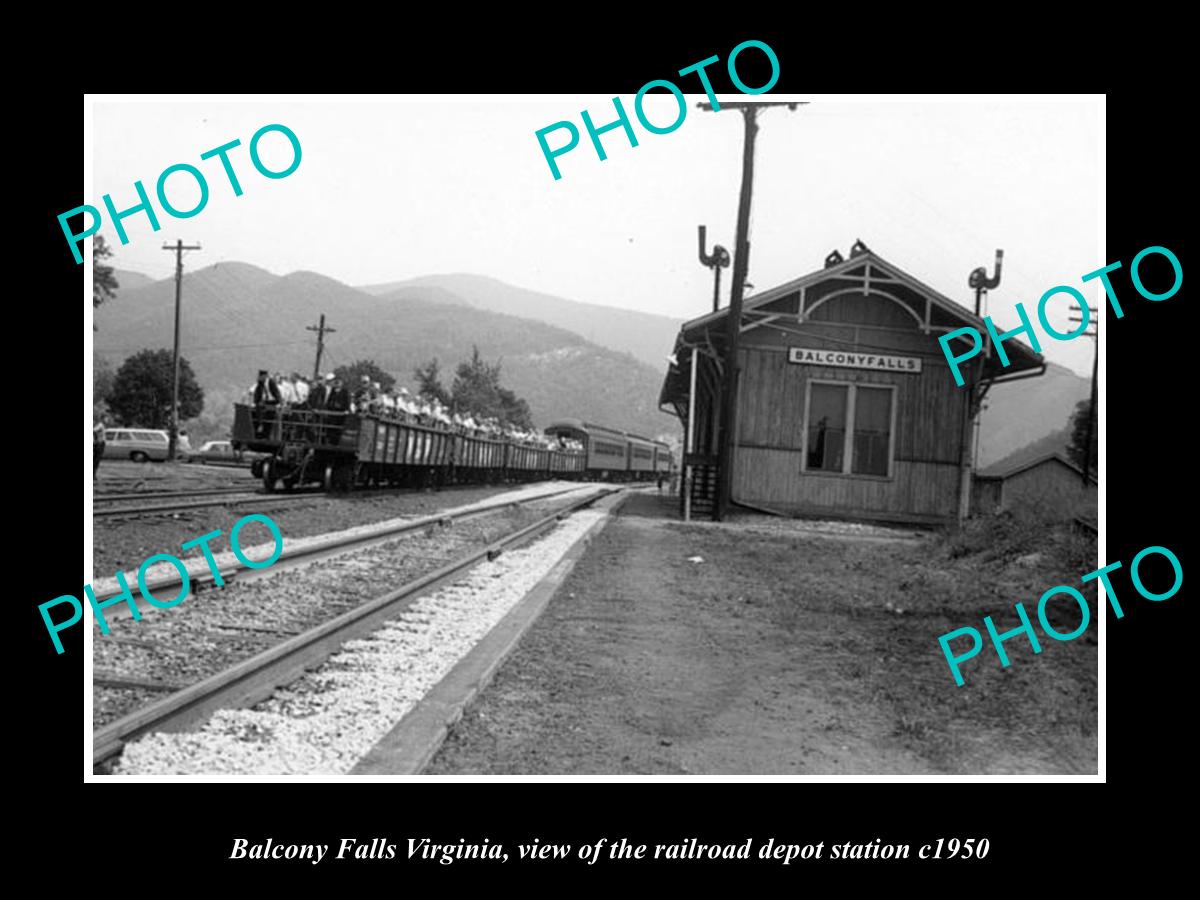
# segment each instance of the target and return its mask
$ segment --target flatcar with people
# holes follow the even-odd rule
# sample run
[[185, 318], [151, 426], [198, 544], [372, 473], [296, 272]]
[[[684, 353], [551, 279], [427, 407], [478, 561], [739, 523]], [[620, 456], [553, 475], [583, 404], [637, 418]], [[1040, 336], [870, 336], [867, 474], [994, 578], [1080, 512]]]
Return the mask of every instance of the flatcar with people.
[[531, 481], [552, 477], [565, 479], [585, 477], [584, 452], [549, 446], [532, 446], [506, 436], [452, 429], [440, 423], [407, 420], [368, 410], [346, 412], [289, 407], [236, 404], [232, 440], [236, 448], [268, 454], [251, 467], [267, 491], [317, 483], [327, 490], [345, 490], [366, 486], [442, 486], [450, 484]]
[[258, 406], [238, 403], [235, 408], [232, 442], [234, 449], [262, 454], [252, 464], [253, 475], [261, 478], [267, 492], [313, 484], [335, 492], [370, 486], [439, 487], [454, 484], [534, 481], [548, 478], [609, 481], [654, 480], [669, 473], [673, 465], [669, 447], [660, 442], [579, 420], [562, 420], [545, 429], [541, 444], [474, 429], [449, 428], [443, 423], [400, 418], [375, 411], [330, 411], [283, 405]]

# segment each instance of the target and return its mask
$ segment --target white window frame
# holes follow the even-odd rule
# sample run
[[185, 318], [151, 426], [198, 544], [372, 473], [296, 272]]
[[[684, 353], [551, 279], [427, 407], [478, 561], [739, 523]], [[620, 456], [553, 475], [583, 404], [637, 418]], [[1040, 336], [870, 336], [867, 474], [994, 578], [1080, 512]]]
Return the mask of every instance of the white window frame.
[[[897, 385], [826, 378], [807, 378], [805, 388], [801, 457], [801, 472], [805, 474], [873, 480], [895, 480], [895, 455], [897, 404]], [[848, 388], [845, 432], [842, 459], [843, 466], [841, 472], [823, 469], [811, 469], [807, 466], [811, 396], [811, 389], [814, 384]], [[856, 429], [856, 406], [857, 392], [860, 387], [870, 389], [887, 390], [891, 391], [889, 440], [886, 475], [876, 475], [853, 472], [853, 442]]]

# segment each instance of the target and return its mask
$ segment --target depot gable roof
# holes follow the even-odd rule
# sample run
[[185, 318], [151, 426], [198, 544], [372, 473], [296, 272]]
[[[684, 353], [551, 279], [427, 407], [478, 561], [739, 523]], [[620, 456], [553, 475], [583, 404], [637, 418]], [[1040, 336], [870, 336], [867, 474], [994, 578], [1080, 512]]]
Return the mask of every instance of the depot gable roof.
[[[983, 319], [967, 308], [877, 255], [868, 250], [841, 261], [745, 299], [743, 306], [743, 315], [802, 289], [830, 280], [839, 278], [864, 284], [869, 291], [872, 284], [879, 288], [885, 288], [891, 284], [899, 284], [916, 294], [929, 300], [932, 306], [950, 314], [964, 325], [970, 325], [986, 335], [986, 326]], [[724, 321], [728, 313], [728, 306], [717, 311], [684, 323], [681, 330], [685, 333]], [[1005, 349], [1018, 349], [1040, 363], [1041, 356], [1019, 341], [1005, 341]]]
[[[919, 329], [928, 334], [942, 334], [964, 327], [973, 327], [983, 336], [985, 359], [984, 380], [997, 379], [1044, 366], [1042, 356], [1020, 340], [1011, 338], [1003, 343], [1010, 365], [1002, 366], [991, 345], [983, 318], [866, 248], [859, 242], [845, 260], [832, 254], [825, 267], [747, 298], [743, 305], [743, 331], [780, 320], [805, 323], [817, 304], [805, 306], [804, 294], [835, 295], [852, 291], [885, 296], [905, 308]], [[725, 308], [683, 323], [677, 337], [675, 349], [676, 364], [669, 369], [663, 388], [660, 404], [686, 393], [686, 384], [681, 377], [690, 364], [683, 351], [699, 344], [721, 343], [730, 309]], [[791, 312], [767, 308], [794, 293], [802, 298]], [[957, 338], [955, 346], [962, 352], [970, 346], [965, 338]], [[997, 329], [1008, 329], [996, 322]]]

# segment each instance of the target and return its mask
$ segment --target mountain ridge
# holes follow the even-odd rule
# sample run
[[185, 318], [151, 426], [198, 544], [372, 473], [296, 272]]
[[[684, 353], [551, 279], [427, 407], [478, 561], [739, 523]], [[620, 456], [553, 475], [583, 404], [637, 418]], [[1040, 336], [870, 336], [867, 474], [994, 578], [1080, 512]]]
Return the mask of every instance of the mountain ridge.
[[[657, 409], [656, 401], [663, 374], [624, 352], [601, 347], [568, 330], [527, 318], [417, 297], [411, 289], [402, 296], [372, 296], [320, 273], [302, 270], [279, 276], [248, 263], [218, 263], [188, 272], [184, 275], [181, 354], [190, 362], [207, 396], [202, 423], [218, 431], [232, 418], [232, 405], [252, 382], [259, 367], [312, 374], [316, 335], [306, 330], [324, 312], [335, 331], [326, 338], [325, 370], [367, 357], [397, 377], [400, 384], [415, 387], [413, 368], [437, 357], [449, 388], [456, 365], [469, 357], [474, 344], [488, 361], [500, 361], [502, 383], [528, 401], [536, 423], [543, 426], [558, 418], [581, 417], [638, 433], [674, 434], [679, 423]], [[117, 298], [96, 309], [96, 351], [116, 365], [136, 349], [170, 347], [174, 312], [174, 279], [167, 279], [117, 291]]]
[[452, 273], [420, 276], [402, 281], [361, 286], [361, 290], [374, 296], [391, 296], [414, 290], [437, 288], [438, 292], [429, 297], [446, 302], [458, 301], [471, 307], [516, 315], [567, 329], [602, 347], [629, 353], [653, 368], [661, 368], [683, 320], [634, 310], [567, 299], [556, 295], [512, 285], [490, 276], [467, 273]]
[[[210, 398], [204, 415], [218, 421], [261, 366], [311, 374], [316, 335], [306, 329], [324, 312], [335, 331], [328, 339], [325, 369], [368, 357], [413, 388], [412, 368], [436, 356], [448, 383], [475, 343], [487, 359], [501, 362], [503, 382], [529, 402], [539, 425], [556, 418], [578, 417], [650, 436], [678, 433], [679, 421], [658, 411], [656, 404], [665, 370], [665, 357], [679, 329], [675, 320], [570, 301], [513, 287], [488, 276], [431, 276], [367, 286], [378, 293], [369, 293], [317, 272], [302, 269], [278, 276], [251, 263], [219, 262], [184, 274], [183, 355], [190, 360]], [[1090, 381], [1057, 364], [1051, 362], [1039, 378], [994, 386], [988, 394], [979, 432], [978, 467], [985, 467], [1066, 426], [1078, 402], [1090, 396]], [[134, 272], [117, 269], [118, 280], [126, 278], [115, 298], [96, 309], [96, 349], [115, 364], [137, 349], [171, 346], [174, 279], [154, 280]], [[604, 323], [619, 322], [623, 314], [658, 320], [659, 336], [647, 338], [643, 328], [616, 328], [607, 346], [557, 322], [574, 321], [583, 307], [585, 327], [593, 310], [605, 311]], [[569, 307], [566, 316], [520, 316], [511, 310], [529, 306], [507, 301], [523, 293], [534, 294], [533, 306], [559, 300]]]

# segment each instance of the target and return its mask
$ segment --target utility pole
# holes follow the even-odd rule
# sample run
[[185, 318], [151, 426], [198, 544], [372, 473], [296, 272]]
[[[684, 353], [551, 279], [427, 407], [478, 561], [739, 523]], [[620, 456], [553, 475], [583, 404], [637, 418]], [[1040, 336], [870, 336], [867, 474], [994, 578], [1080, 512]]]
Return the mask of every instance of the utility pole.
[[306, 330], [312, 331], [318, 333], [318, 338], [316, 356], [313, 373], [313, 381], [316, 382], [320, 375], [320, 369], [321, 359], [323, 352], [323, 341], [325, 333], [335, 333], [336, 329], [325, 326], [325, 313], [320, 314], [319, 326], [307, 326]]
[[183, 245], [182, 240], [177, 240], [176, 245], [164, 244], [162, 249], [176, 253], [174, 339], [173, 362], [173, 385], [168, 457], [172, 462], [177, 459], [179, 400], [180, 340], [181, 294], [183, 268], [182, 263], [182, 255], [185, 250], [202, 250], [200, 245]]
[[[1091, 330], [1085, 331], [1086, 335], [1092, 338], [1094, 343], [1094, 354], [1091, 395], [1091, 403], [1087, 426], [1087, 436], [1083, 451], [1083, 468], [1082, 483], [1085, 489], [1088, 485], [1089, 481], [1091, 446], [1098, 420], [1097, 396], [1098, 372], [1098, 332], [1099, 322], [1097, 310], [1089, 305], [1088, 309], [1091, 316]], [[1082, 324], [1082, 315], [1071, 314], [1070, 322]]]
[[[791, 110], [802, 104], [778, 102], [729, 102], [719, 105], [716, 109], [739, 109], [744, 119], [743, 169], [737, 223], [730, 303], [727, 319], [727, 341], [721, 417], [722, 428], [719, 445], [717, 494], [714, 512], [717, 521], [724, 521], [730, 500], [732, 479], [733, 445], [736, 439], [736, 416], [738, 373], [738, 356], [743, 298], [748, 267], [749, 243], [748, 234], [753, 185], [753, 169], [755, 140], [758, 129], [757, 118], [759, 111], [771, 107], [786, 106]], [[699, 108], [713, 112], [713, 104], [700, 102]]]

